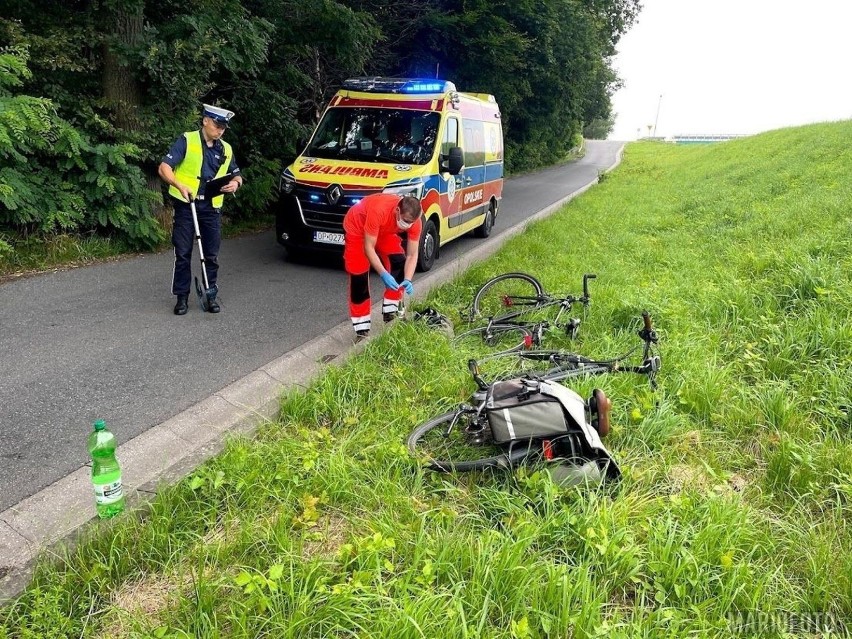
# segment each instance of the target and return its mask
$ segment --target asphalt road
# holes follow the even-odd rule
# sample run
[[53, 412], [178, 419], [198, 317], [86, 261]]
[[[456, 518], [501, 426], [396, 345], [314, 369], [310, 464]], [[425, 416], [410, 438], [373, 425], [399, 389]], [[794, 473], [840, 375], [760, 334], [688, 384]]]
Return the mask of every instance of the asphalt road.
[[[84, 465], [87, 459], [86, 441], [93, 419], [105, 419], [122, 443], [177, 414], [260, 367], [347, 319], [345, 275], [337, 264], [304, 265], [289, 263], [271, 231], [224, 241], [220, 253], [221, 314], [202, 314], [192, 294], [189, 315], [174, 317], [170, 287], [173, 259], [171, 251], [9, 281], [0, 286], [0, 507], [2, 511]], [[589, 142], [584, 159], [507, 180], [494, 235], [498, 234], [597, 178], [599, 171], [613, 165], [621, 142]], [[475, 244], [476, 239], [464, 237], [442, 248], [435, 270]]]

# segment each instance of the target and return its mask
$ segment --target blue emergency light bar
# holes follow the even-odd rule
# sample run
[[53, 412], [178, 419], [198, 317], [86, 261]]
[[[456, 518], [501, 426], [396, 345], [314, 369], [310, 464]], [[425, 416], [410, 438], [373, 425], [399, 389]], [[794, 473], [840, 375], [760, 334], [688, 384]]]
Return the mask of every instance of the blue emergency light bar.
[[362, 92], [383, 93], [428, 94], [440, 94], [456, 90], [455, 85], [449, 81], [431, 79], [407, 78], [364, 77], [366, 78], [353, 78], [345, 80], [341, 86], [345, 89]]

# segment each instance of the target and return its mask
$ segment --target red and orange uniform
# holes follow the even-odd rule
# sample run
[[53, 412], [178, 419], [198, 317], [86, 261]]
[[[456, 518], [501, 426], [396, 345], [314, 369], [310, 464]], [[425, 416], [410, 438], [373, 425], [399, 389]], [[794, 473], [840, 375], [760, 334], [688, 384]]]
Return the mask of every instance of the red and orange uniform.
[[[386, 270], [400, 283], [404, 277], [405, 253], [402, 246], [402, 235], [407, 236], [408, 242], [419, 242], [423, 221], [419, 218], [405, 231], [400, 231], [398, 226], [397, 209], [400, 203], [400, 195], [380, 193], [368, 196], [350, 208], [344, 219], [343, 227], [345, 232], [344, 261], [345, 270], [349, 275], [349, 311], [355, 331], [369, 330], [371, 326], [369, 277], [370, 263], [366, 255], [364, 245], [365, 235], [376, 237], [375, 250]], [[396, 313], [404, 291], [384, 288], [382, 313]]]

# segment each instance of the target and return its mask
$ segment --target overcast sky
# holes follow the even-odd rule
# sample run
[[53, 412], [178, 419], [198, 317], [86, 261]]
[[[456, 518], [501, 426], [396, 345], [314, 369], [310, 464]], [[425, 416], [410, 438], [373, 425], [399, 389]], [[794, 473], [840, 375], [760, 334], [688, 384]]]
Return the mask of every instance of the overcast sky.
[[615, 127], [609, 139], [632, 141], [656, 128], [656, 135], [754, 133], [793, 125], [852, 118], [852, 0], [642, 0], [643, 8], [635, 25], [620, 41], [614, 66], [625, 86], [614, 95]]

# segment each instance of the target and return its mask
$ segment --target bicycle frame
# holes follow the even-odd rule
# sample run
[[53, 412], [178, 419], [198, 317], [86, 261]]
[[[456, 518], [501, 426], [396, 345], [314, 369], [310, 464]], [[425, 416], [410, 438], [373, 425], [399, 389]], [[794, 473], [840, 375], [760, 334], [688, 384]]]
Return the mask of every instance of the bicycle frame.
[[626, 367], [623, 362], [635, 352], [635, 348], [611, 360], [596, 360], [572, 353], [558, 350], [518, 351], [510, 353], [500, 353], [478, 360], [468, 360], [468, 367], [479, 390], [486, 390], [489, 385], [480, 374], [479, 363], [497, 357], [515, 356], [519, 358], [549, 362], [552, 366], [541, 374], [524, 373], [529, 375], [550, 381], [557, 381], [573, 377], [596, 375], [611, 372], [630, 372], [647, 375], [652, 389], [656, 389], [655, 373], [661, 368], [661, 358], [657, 355], [652, 354], [653, 345], [657, 344], [658, 337], [653, 327], [650, 315], [646, 312], [642, 312], [643, 328], [637, 333], [643, 342], [642, 364]]

